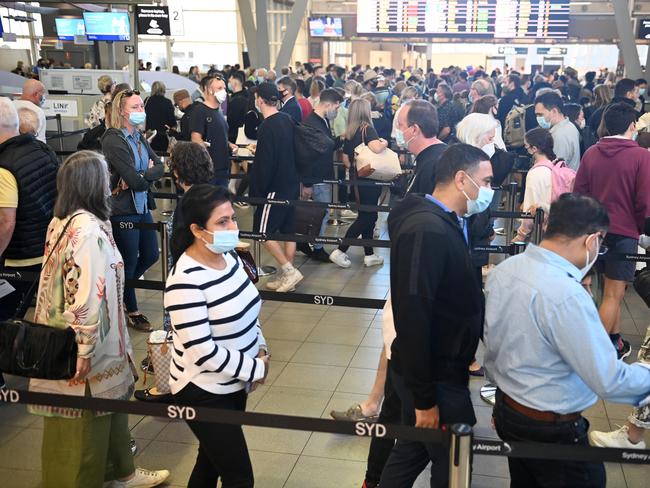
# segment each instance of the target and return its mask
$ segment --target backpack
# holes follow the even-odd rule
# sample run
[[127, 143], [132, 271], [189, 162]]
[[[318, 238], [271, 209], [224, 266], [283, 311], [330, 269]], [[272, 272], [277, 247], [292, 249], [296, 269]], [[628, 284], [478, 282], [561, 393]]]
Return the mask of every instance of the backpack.
[[533, 105], [531, 104], [527, 105], [522, 105], [514, 106], [506, 116], [503, 137], [504, 141], [509, 148], [519, 148], [524, 146], [524, 139], [526, 131], [525, 122], [527, 109]]
[[299, 176], [304, 177], [312, 177], [312, 164], [316, 161], [324, 154], [332, 153], [335, 146], [335, 141], [326, 133], [310, 125], [302, 123], [296, 123], [294, 133], [294, 147], [296, 170]]
[[101, 143], [101, 139], [106, 130], [105, 120], [103, 118], [98, 125], [84, 133], [83, 138], [79, 141], [77, 146], [77, 150], [86, 150], [101, 151], [102, 147]]
[[553, 162], [545, 161], [537, 163], [537, 165], [549, 168], [551, 170], [552, 184], [552, 191], [551, 202], [556, 201], [563, 193], [572, 193], [577, 172], [567, 166], [564, 160], [557, 160]]

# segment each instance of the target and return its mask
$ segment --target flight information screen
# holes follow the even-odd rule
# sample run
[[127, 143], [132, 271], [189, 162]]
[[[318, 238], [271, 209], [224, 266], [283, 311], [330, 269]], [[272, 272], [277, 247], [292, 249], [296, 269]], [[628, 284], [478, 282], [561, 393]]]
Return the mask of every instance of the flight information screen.
[[357, 34], [380, 35], [409, 35], [490, 38], [540, 38], [565, 39], [568, 35], [570, 0], [357, 0]]

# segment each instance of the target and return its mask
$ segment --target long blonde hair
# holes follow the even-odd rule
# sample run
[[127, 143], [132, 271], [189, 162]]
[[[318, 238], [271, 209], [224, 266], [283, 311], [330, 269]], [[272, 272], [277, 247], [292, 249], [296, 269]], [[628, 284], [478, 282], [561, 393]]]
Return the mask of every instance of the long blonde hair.
[[371, 111], [371, 105], [369, 101], [362, 98], [351, 100], [348, 110], [348, 116], [347, 125], [345, 133], [345, 139], [351, 140], [359, 129], [364, 126], [372, 126]]
[[106, 116], [106, 124], [107, 128], [122, 128], [123, 126], [122, 116], [121, 114], [128, 98], [129, 98], [137, 93], [129, 89], [127, 90], [123, 90], [115, 94], [110, 106], [110, 110]]
[[612, 95], [610, 87], [603, 84], [598, 84], [594, 89], [594, 93], [595, 99], [593, 104], [595, 108], [599, 108], [604, 106], [610, 103], [612, 99]]

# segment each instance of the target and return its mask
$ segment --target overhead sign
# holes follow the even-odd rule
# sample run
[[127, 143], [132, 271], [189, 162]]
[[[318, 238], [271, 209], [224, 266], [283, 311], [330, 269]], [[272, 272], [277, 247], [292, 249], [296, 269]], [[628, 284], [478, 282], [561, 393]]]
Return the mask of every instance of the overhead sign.
[[639, 18], [638, 21], [638, 30], [637, 39], [650, 39], [650, 19], [646, 18]]
[[540, 55], [566, 55], [569, 49], [565, 48], [555, 47], [540, 47], [542, 48], [537, 48], [537, 54]]
[[170, 20], [171, 36], [184, 36], [184, 23], [182, 3], [178, 0], [169, 0], [168, 5], [170, 16]]
[[513, 55], [527, 55], [528, 53], [528, 49], [529, 48], [525, 47], [500, 46], [499, 48], [498, 46], [498, 54]]
[[78, 111], [77, 100], [71, 99], [55, 99], [47, 98], [42, 107], [46, 115], [49, 116], [59, 114], [64, 117], [78, 117]]
[[171, 35], [169, 10], [167, 6], [142, 6], [138, 5], [136, 8], [136, 17], [138, 34], [162, 36], [166, 36]]
[[125, 45], [124, 48], [124, 52], [128, 54], [134, 54], [135, 52], [135, 46], [133, 45]]

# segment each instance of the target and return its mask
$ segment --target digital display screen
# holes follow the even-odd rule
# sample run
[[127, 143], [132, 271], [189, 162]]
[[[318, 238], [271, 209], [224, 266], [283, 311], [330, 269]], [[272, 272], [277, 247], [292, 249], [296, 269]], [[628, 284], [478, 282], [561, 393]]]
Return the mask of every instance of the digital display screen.
[[124, 12], [83, 12], [86, 33], [88, 40], [111, 41], [130, 41], [130, 24], [128, 14]]
[[74, 40], [74, 35], [85, 35], [85, 31], [84, 20], [80, 18], [55, 18], [55, 22], [57, 34], [59, 40]]
[[309, 23], [310, 35], [313, 37], [342, 37], [343, 35], [342, 21], [340, 17], [320, 17], [318, 18], [310, 18]]
[[650, 39], [650, 19], [646, 18], [641, 18], [643, 19], [638, 19], [638, 33], [637, 38], [640, 39]]
[[566, 39], [568, 35], [570, 0], [366, 0], [357, 0], [357, 30], [358, 34], [377, 35], [410, 35], [483, 38], [508, 39]]

